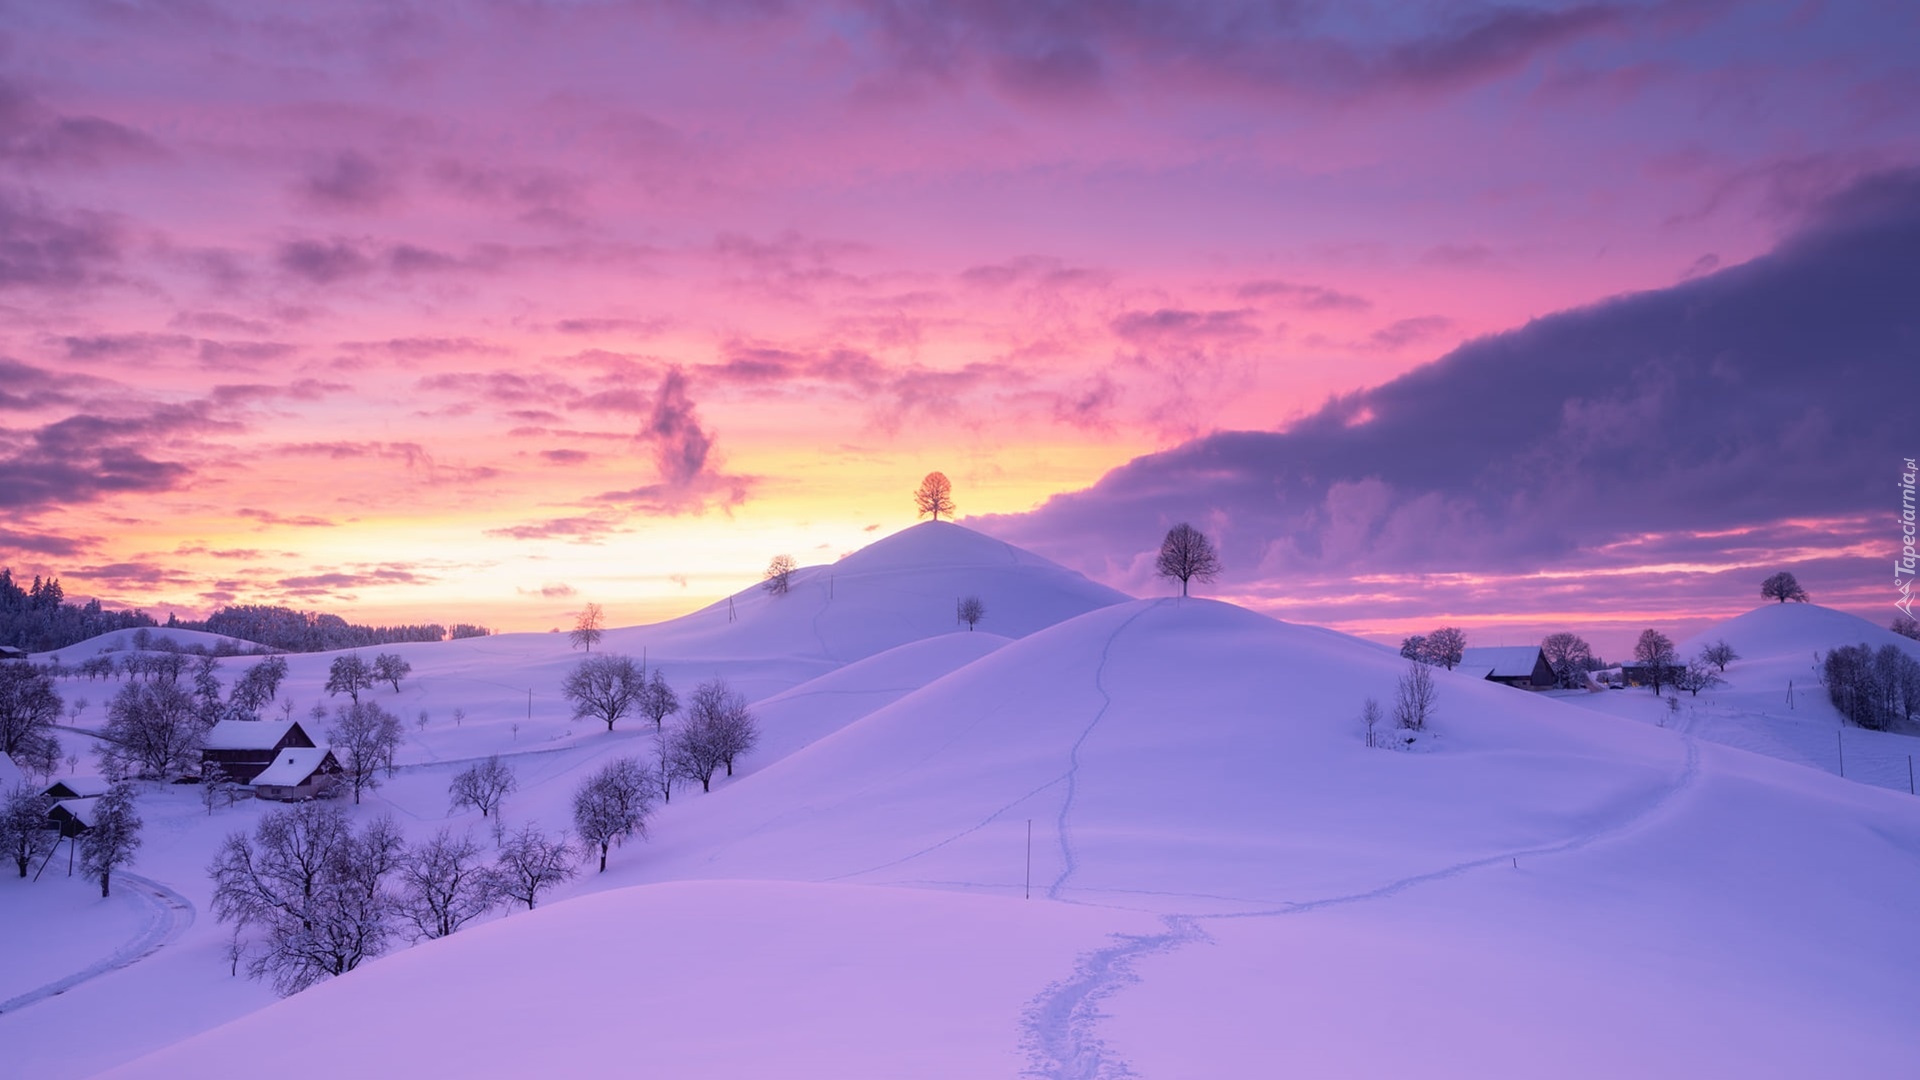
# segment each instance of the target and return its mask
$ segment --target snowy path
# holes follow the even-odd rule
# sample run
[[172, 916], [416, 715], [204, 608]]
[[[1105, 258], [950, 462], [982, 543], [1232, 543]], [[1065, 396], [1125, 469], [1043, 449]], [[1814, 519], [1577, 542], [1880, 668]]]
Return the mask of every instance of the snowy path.
[[[1125, 1061], [1111, 1057], [1096, 1028], [1104, 1017], [1099, 1004], [1122, 989], [1140, 981], [1132, 966], [1141, 957], [1171, 951], [1208, 939], [1200, 923], [1209, 919], [1270, 918], [1304, 914], [1335, 906], [1389, 898], [1415, 887], [1488, 867], [1517, 865], [1517, 860], [1569, 853], [1639, 831], [1672, 814], [1681, 797], [1696, 784], [1700, 770], [1700, 754], [1697, 740], [1682, 734], [1685, 758], [1679, 777], [1639, 807], [1613, 821], [1553, 844], [1496, 854], [1397, 879], [1367, 891], [1288, 903], [1270, 910], [1220, 915], [1177, 913], [1164, 916], [1169, 931], [1156, 935], [1118, 935], [1108, 947], [1080, 955], [1071, 977], [1051, 985], [1034, 998], [1022, 1016], [1023, 1044], [1031, 1060], [1025, 1076], [1055, 1080], [1116, 1080], [1137, 1075]], [[1065, 874], [1048, 895], [1055, 899]], [[1061, 816], [1063, 848], [1066, 815]]]
[[84, 982], [136, 963], [176, 940], [193, 924], [196, 909], [185, 897], [172, 889], [139, 875], [121, 873], [114, 876], [114, 886], [130, 893], [149, 909], [147, 920], [136, 937], [98, 962], [82, 970], [0, 1003], [0, 1014], [10, 1013], [63, 993]]

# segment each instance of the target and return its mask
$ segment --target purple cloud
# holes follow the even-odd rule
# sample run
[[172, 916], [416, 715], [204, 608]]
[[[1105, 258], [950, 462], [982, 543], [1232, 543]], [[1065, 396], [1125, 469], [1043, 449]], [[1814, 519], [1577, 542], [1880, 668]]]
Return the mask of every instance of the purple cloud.
[[[1791, 536], [1790, 521], [1860, 521], [1888, 508], [1896, 455], [1912, 452], [1911, 417], [1897, 389], [1911, 380], [1920, 319], [1904, 284], [1920, 279], [1920, 174], [1919, 170], [1873, 176], [1833, 199], [1770, 255], [1665, 289], [1624, 296], [1473, 342], [1381, 386], [1340, 398], [1282, 432], [1223, 432], [1127, 463], [1085, 491], [1057, 496], [1031, 514], [975, 519], [995, 534], [1140, 588], [1150, 576], [1150, 554], [1167, 526], [1185, 519], [1219, 536], [1232, 583], [1352, 580], [1353, 575], [1489, 574], [1680, 560], [1719, 551], [1728, 559], [1776, 557], [1824, 534], [1831, 547], [1858, 530], [1831, 525]], [[1691, 533], [1740, 531], [1740, 543], [1691, 543]], [[1647, 534], [1673, 534], [1664, 546], [1630, 549]]]

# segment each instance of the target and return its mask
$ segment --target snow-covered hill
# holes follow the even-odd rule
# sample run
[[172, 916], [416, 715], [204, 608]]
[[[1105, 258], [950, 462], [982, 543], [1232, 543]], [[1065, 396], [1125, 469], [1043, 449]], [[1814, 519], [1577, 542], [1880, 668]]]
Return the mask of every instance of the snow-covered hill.
[[[264, 1062], [290, 1077], [336, 1074], [339, 1058], [290, 1052], [323, 1031], [372, 1073], [928, 1076], [1802, 1076], [1900, 1074], [1913, 1048], [1908, 1004], [1920, 988], [1920, 933], [1907, 910], [1920, 882], [1920, 801], [1560, 701], [1438, 671], [1439, 715], [1418, 752], [1367, 748], [1358, 714], [1368, 696], [1389, 705], [1404, 662], [1374, 644], [1203, 600], [1121, 601], [1054, 568], [945, 524], [911, 530], [800, 580], [786, 598], [754, 594], [674, 623], [610, 632], [607, 644], [657, 659], [678, 682], [714, 670], [756, 685], [765, 746], [709, 795], [683, 790], [649, 822], [649, 836], [547, 902], [380, 960], [284, 1002], [226, 971], [224, 929], [207, 916], [203, 867], [219, 837], [258, 818], [257, 804], [207, 815], [187, 791], [149, 793], [150, 846], [138, 868], [198, 904], [202, 918], [174, 946], [0, 1020], [0, 1055], [23, 1072], [85, 1074], [141, 1054], [116, 1075], [167, 1077], [217, 1062]], [[436, 710], [405, 748], [401, 771], [356, 813], [392, 813], [412, 835], [481, 822], [447, 810], [445, 783], [460, 759], [500, 751], [521, 775], [506, 817], [564, 826], [573, 785], [600, 762], [653, 746], [638, 724], [607, 733], [539, 714], [519, 732], [500, 717], [445, 724], [448, 703], [484, 708], [478, 681], [539, 686], [579, 658], [548, 635], [406, 647], [416, 672], [400, 698]], [[990, 610], [980, 632], [953, 629], [952, 595], [979, 592]], [[322, 658], [306, 658], [295, 692], [311, 695]], [[102, 1037], [99, 1016], [129, 1017]]]
[[1696, 657], [1704, 645], [1724, 640], [1739, 656], [1724, 672], [1724, 684], [1695, 695], [1679, 693], [1677, 711], [1645, 689], [1574, 696], [1570, 704], [1651, 724], [1675, 727], [1690, 735], [1846, 777], [1856, 781], [1907, 792], [1914, 772], [1908, 757], [1920, 754], [1920, 742], [1911, 731], [1874, 732], [1845, 725], [1820, 682], [1817, 659], [1836, 647], [1865, 644], [1876, 650], [1890, 644], [1920, 659], [1920, 643], [1851, 614], [1809, 603], [1769, 603], [1713, 626], [1678, 645], [1682, 658]]

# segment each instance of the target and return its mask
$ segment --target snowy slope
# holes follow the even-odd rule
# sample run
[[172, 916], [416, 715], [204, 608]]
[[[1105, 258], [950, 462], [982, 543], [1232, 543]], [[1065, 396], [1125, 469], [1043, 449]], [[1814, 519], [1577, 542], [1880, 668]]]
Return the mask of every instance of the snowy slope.
[[[389, 957], [285, 1002], [227, 973], [199, 870], [225, 830], [251, 826], [257, 805], [206, 816], [184, 791], [146, 798], [154, 849], [139, 868], [190, 895], [203, 917], [176, 947], [0, 1021], [0, 1063], [84, 1075], [150, 1050], [118, 1075], [171, 1076], [205, 1061], [272, 1061], [295, 1076], [337, 1071], [338, 1062], [274, 1053], [323, 1031], [355, 1033], [376, 1075], [549, 1071], [582, 1074], [917, 1076], [1737, 1076], [1900, 1075], [1910, 1058], [1920, 942], [1906, 899], [1920, 890], [1920, 802], [1580, 707], [1627, 693], [1557, 699], [1439, 672], [1440, 711], [1421, 753], [1366, 748], [1357, 715], [1366, 696], [1388, 703], [1405, 663], [1379, 646], [1204, 600], [1103, 603], [1016, 637], [939, 627], [901, 644], [929, 597], [884, 581], [925, 579], [898, 545], [851, 597], [899, 618], [856, 647], [858, 627], [833, 625], [823, 600], [811, 609], [858, 660], [800, 680], [793, 674], [832, 663], [805, 620], [766, 606], [749, 622], [642, 629], [679, 670], [709, 663], [792, 681], [761, 700], [767, 751], [709, 794], [683, 790], [609, 866], [525, 911]], [[652, 736], [636, 725], [534, 740], [486, 722], [442, 734], [438, 719], [411, 741], [402, 771], [357, 813], [391, 812], [411, 834], [483, 823], [445, 806], [455, 752], [503, 751], [522, 777], [506, 815], [561, 827], [577, 778], [612, 756], [648, 752]], [[531, 683], [533, 670], [578, 659], [530, 635], [520, 662], [415, 661], [420, 683], [447, 688], [464, 676]], [[104, 1014], [130, 1018], [105, 1038], [75, 1040]], [[721, 633], [774, 654], [722, 655]]]
[[1851, 614], [1811, 604], [1770, 603], [1719, 624], [1679, 644], [1681, 657], [1696, 657], [1703, 646], [1724, 639], [1740, 657], [1724, 672], [1725, 685], [1695, 695], [1679, 694], [1679, 710], [1672, 713], [1646, 689], [1572, 696], [1570, 704], [1651, 724], [1674, 726], [1694, 736], [1828, 772], [1844, 772], [1849, 779], [1906, 792], [1910, 782], [1909, 755], [1920, 755], [1920, 742], [1911, 733], [1881, 732], [1845, 726], [1819, 682], [1815, 659], [1834, 648], [1865, 643], [1875, 650], [1890, 644], [1920, 659], [1920, 644]]

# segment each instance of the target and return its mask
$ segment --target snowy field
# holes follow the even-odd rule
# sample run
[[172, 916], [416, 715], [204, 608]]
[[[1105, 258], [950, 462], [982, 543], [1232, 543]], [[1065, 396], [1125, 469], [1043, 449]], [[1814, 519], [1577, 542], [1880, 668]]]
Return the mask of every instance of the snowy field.
[[[1389, 703], [1405, 662], [1378, 645], [1204, 600], [1134, 600], [956, 525], [929, 523], [797, 576], [787, 597], [754, 590], [678, 621], [609, 632], [601, 648], [647, 657], [682, 693], [718, 674], [749, 695], [766, 732], [761, 746], [709, 794], [683, 788], [599, 874], [586, 873], [531, 911], [505, 912], [287, 999], [230, 972], [204, 869], [227, 832], [250, 828], [268, 807], [252, 800], [208, 814], [192, 786], [148, 789], [138, 883], [107, 899], [56, 864], [38, 884], [0, 879], [0, 1031], [0, 1075], [338, 1075], [594, 1075], [914, 1077], [1539, 1076], [1797, 1077], [1909, 1073], [1920, 979], [1920, 801], [1885, 779], [1914, 739], [1847, 730], [1848, 780], [1818, 754], [1840, 725], [1811, 676], [1812, 651], [1891, 635], [1849, 616], [1803, 605], [1761, 609], [1715, 629], [1742, 653], [1727, 682], [1673, 714], [1648, 691], [1539, 696], [1443, 672], [1434, 731], [1411, 752], [1367, 748], [1358, 715], [1367, 696]], [[352, 814], [390, 814], [416, 839], [448, 824], [490, 835], [475, 812], [448, 813], [447, 782], [465, 763], [500, 752], [519, 773], [505, 819], [565, 828], [573, 785], [607, 759], [652, 752], [650, 725], [570, 721], [557, 686], [580, 656], [557, 634], [390, 646], [414, 665], [401, 691], [373, 691], [407, 726], [398, 773]], [[331, 655], [290, 656], [296, 718], [317, 701]], [[114, 686], [79, 679], [62, 692], [94, 700], [75, 726], [95, 728]], [[954, 628], [954, 599], [974, 593], [987, 607], [978, 631]]]

